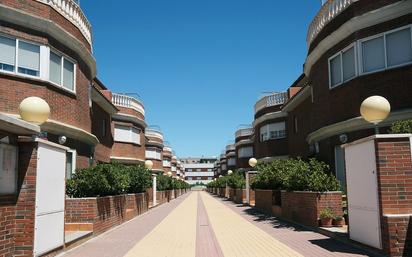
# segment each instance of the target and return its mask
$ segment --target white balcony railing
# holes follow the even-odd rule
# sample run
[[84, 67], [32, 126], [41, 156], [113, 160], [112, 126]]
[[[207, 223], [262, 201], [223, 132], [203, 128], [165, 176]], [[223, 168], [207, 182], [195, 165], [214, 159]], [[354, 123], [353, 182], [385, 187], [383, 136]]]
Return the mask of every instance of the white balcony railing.
[[288, 99], [288, 94], [287, 92], [283, 92], [281, 93], [275, 93], [265, 96], [258, 101], [255, 105], [255, 113], [256, 113], [261, 110], [268, 107], [284, 104]]
[[316, 16], [311, 23], [309, 27], [307, 38], [307, 43], [308, 47], [327, 24], [346, 9], [353, 3], [360, 0], [329, 0], [323, 4], [320, 10]]
[[144, 116], [145, 114], [145, 110], [143, 104], [137, 99], [131, 96], [123, 94], [113, 93], [112, 96], [112, 103], [117, 106], [134, 109], [135, 110], [140, 113]]
[[164, 139], [162, 132], [161, 133], [160, 129], [153, 127], [149, 128], [148, 127], [145, 131], [145, 135], [149, 137], [153, 137], [158, 138], [162, 140]]
[[253, 134], [253, 128], [249, 127], [251, 128], [246, 128], [240, 129], [236, 131], [236, 138], [247, 136], [249, 136]]
[[236, 149], [236, 148], [235, 144], [230, 144], [232, 145], [227, 145], [226, 147], [226, 151], [235, 151]]
[[89, 43], [92, 46], [92, 28], [90, 23], [86, 17], [78, 4], [73, 0], [35, 0], [48, 5], [54, 9], [78, 28]]

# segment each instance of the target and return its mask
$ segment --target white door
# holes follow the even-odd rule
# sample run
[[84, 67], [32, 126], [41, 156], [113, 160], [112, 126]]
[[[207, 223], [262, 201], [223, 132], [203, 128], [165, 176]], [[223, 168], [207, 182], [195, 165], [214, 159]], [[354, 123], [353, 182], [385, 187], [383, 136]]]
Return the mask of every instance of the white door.
[[345, 160], [346, 168], [347, 190], [348, 203], [349, 221], [349, 234], [351, 239], [382, 250], [380, 223], [380, 215], [379, 211], [376, 166], [375, 148], [374, 141], [369, 141], [354, 145], [350, 145], [345, 148]]
[[38, 149], [38, 154], [36, 188], [35, 232], [34, 249], [34, 256], [39, 256], [64, 245], [64, 222], [65, 200], [65, 178], [66, 156], [66, 150], [55, 146], [39, 142]]

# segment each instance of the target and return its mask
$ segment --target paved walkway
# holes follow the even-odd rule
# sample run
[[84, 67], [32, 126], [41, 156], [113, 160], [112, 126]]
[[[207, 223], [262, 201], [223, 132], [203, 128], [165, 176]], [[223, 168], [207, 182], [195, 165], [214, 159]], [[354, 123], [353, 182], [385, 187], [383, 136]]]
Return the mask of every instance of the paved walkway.
[[205, 192], [192, 192], [169, 203], [153, 209], [147, 213], [82, 245], [60, 256], [67, 257], [189, 257], [236, 257], [268, 257], [305, 256], [318, 257], [369, 256], [357, 249], [311, 231], [300, 230], [273, 218], [269, 218], [253, 211], [253, 209], [237, 205], [219, 198], [214, 197]]

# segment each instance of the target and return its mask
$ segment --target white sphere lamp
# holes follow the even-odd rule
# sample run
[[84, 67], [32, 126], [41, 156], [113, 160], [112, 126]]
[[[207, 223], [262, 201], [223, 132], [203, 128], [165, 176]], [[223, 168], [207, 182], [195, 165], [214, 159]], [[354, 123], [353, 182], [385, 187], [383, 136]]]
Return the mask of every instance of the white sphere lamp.
[[23, 100], [20, 104], [19, 109], [19, 113], [21, 117], [24, 121], [30, 122], [35, 124], [40, 125], [47, 121], [50, 115], [50, 107], [46, 101], [41, 98], [37, 97], [28, 97]]

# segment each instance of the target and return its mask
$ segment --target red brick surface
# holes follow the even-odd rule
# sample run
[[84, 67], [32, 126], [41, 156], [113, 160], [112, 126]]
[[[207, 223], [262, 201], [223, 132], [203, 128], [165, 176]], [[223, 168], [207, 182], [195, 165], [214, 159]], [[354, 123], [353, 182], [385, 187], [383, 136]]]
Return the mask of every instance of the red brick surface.
[[268, 214], [274, 214], [282, 218], [306, 225], [308, 226], [317, 227], [320, 213], [323, 209], [328, 208], [332, 209], [333, 214], [343, 216], [342, 199], [342, 194], [339, 192], [329, 192], [325, 193], [313, 192], [291, 192], [281, 191], [281, 203], [276, 203], [275, 191], [267, 190], [255, 190], [255, 208]]
[[[121, 224], [131, 218], [147, 211], [148, 209], [148, 196], [145, 194], [137, 194], [133, 195], [124, 195], [93, 198], [70, 198], [66, 199], [66, 216], [65, 214], [66, 223], [93, 223], [94, 234], [99, 234], [113, 227]], [[131, 210], [128, 214], [126, 217], [127, 210]]]

